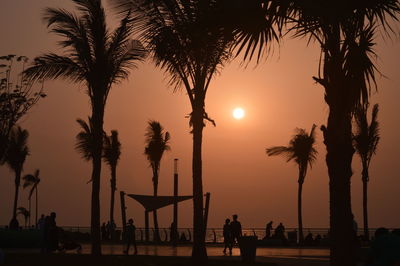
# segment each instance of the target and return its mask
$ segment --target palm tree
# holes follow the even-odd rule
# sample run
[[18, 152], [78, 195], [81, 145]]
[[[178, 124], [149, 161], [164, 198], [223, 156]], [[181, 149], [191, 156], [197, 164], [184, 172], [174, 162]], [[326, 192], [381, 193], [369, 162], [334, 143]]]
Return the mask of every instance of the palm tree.
[[[191, 106], [190, 120], [189, 124], [192, 129], [193, 141], [192, 171], [193, 185], [193, 224], [194, 232], [192, 256], [196, 261], [203, 261], [207, 259], [205, 243], [205, 231], [203, 199], [202, 160], [202, 145], [203, 131], [206, 121], [216, 124], [208, 115], [205, 108], [206, 95], [211, 81], [222, 67], [232, 58], [233, 45], [237, 35], [245, 43], [249, 43], [256, 47], [258, 43], [264, 43], [275, 37], [272, 26], [266, 29], [260, 27], [262, 32], [257, 40], [240, 36], [241, 31], [232, 26], [225, 28], [225, 23], [236, 21], [245, 22], [246, 27], [253, 25], [253, 20], [243, 18], [261, 18], [262, 23], [266, 21], [264, 13], [254, 13], [252, 8], [242, 10], [247, 16], [235, 17], [224, 11], [223, 7], [230, 6], [228, 1], [200, 0], [162, 0], [158, 1], [146, 0], [114, 0], [115, 5], [118, 10], [124, 12], [131, 10], [135, 16], [139, 25], [139, 30], [138, 34], [151, 54], [156, 65], [166, 71], [171, 77], [170, 83], [177, 89], [183, 87], [188, 95]], [[260, 25], [272, 25], [268, 21]]]
[[288, 146], [281, 146], [271, 147], [266, 149], [266, 153], [270, 156], [282, 155], [286, 157], [288, 162], [294, 160], [298, 167], [299, 172], [298, 183], [298, 217], [299, 239], [299, 243], [302, 244], [304, 239], [303, 231], [302, 214], [302, 189], [303, 185], [307, 172], [308, 164], [311, 168], [313, 163], [316, 159], [317, 151], [315, 148], [315, 131], [316, 125], [313, 125], [311, 130], [309, 134], [303, 129], [297, 129], [296, 133], [290, 142]]
[[88, 119], [88, 123], [81, 119], [80, 118], [76, 119], [76, 121], [80, 126], [82, 130], [76, 135], [76, 141], [75, 148], [77, 152], [81, 153], [82, 159], [86, 160], [87, 161], [93, 160], [94, 147], [95, 143], [94, 144], [93, 125], [93, 121], [89, 116]]
[[331, 249], [331, 266], [356, 266], [356, 239], [354, 238], [351, 202], [351, 181], [352, 172], [351, 165], [354, 152], [352, 133], [352, 118], [357, 107], [367, 103], [371, 90], [376, 87], [375, 78], [376, 69], [371, 57], [375, 56], [373, 48], [378, 24], [383, 25], [383, 31], [390, 31], [389, 18], [395, 19], [400, 10], [400, 6], [398, 0], [346, 1], [320, 1], [304, 0], [302, 1], [283, 1], [289, 4], [289, 15], [293, 20], [293, 24], [289, 25], [296, 36], [308, 36], [311, 40], [315, 40], [321, 45], [321, 61], [319, 75], [313, 79], [325, 88], [325, 100], [329, 107], [329, 112], [327, 125], [321, 127], [324, 134], [324, 143], [327, 149], [326, 161], [328, 166], [330, 193], [330, 230], [332, 242]]
[[118, 138], [118, 130], [112, 130], [110, 136], [104, 136], [104, 145], [103, 158], [108, 165], [110, 166], [111, 174], [110, 185], [111, 183], [111, 191], [110, 214], [110, 222], [114, 222], [114, 204], [115, 200], [116, 182], [116, 171], [118, 162], [120, 158], [121, 150], [121, 144]]
[[25, 229], [27, 226], [28, 220], [30, 217], [31, 216], [30, 211], [29, 211], [24, 207], [18, 207], [17, 210], [18, 210], [17, 214], [21, 214], [24, 218], [25, 225]]
[[372, 115], [370, 124], [368, 124], [367, 114], [368, 112], [368, 105], [361, 107], [356, 110], [355, 117], [355, 125], [356, 127], [354, 137], [354, 145], [356, 152], [360, 157], [362, 164], [362, 172], [363, 194], [363, 211], [364, 233], [365, 240], [369, 240], [368, 217], [368, 209], [367, 204], [368, 200], [367, 189], [369, 178], [369, 168], [372, 157], [376, 152], [378, 144], [380, 139], [379, 132], [379, 123], [377, 119], [379, 110], [379, 104], [374, 104], [372, 111]]
[[114, 31], [110, 31], [107, 26], [105, 13], [101, 0], [70, 0], [75, 4], [80, 14], [75, 14], [63, 9], [47, 8], [45, 12], [44, 19], [52, 32], [64, 38], [59, 44], [64, 51], [63, 55], [53, 53], [45, 54], [35, 58], [34, 63], [24, 72], [28, 79], [32, 80], [65, 78], [77, 83], [82, 83], [86, 85], [86, 92], [90, 99], [92, 112], [91, 117], [93, 124], [92, 185], [91, 212], [91, 224], [92, 254], [101, 255], [100, 230], [100, 202], [99, 198], [103, 140], [103, 125], [106, 101], [112, 85], [126, 78], [130, 67], [134, 67], [136, 62], [143, 60], [145, 56], [145, 52], [139, 41], [133, 41], [130, 37], [135, 23], [129, 12], [125, 16]]
[[[28, 198], [29, 202], [29, 213], [31, 213], [31, 199], [34, 191], [35, 193], [35, 201], [36, 205], [35, 210], [35, 226], [37, 225], [38, 209], [38, 186], [40, 182], [39, 173], [40, 173], [39, 169], [37, 169], [34, 174], [35, 175], [29, 174], [24, 176], [23, 178], [24, 182], [23, 187], [24, 189], [30, 187], [31, 187]], [[31, 224], [31, 216], [29, 216], [29, 227]]]
[[[145, 135], [146, 139], [146, 145], [144, 153], [147, 157], [153, 172], [153, 179], [152, 177], [153, 185], [153, 190], [154, 196], [157, 196], [158, 190], [160, 163], [164, 152], [170, 150], [169, 142], [170, 138], [169, 132], [164, 132], [164, 129], [161, 124], [157, 121], [151, 120], [148, 124]], [[157, 210], [154, 210], [153, 215], [154, 220], [155, 236], [155, 241], [161, 241], [160, 237], [158, 223], [157, 214]]]
[[12, 221], [10, 225], [16, 220], [18, 200], [19, 196], [19, 190], [21, 178], [21, 174], [23, 169], [23, 166], [27, 156], [29, 155], [29, 149], [27, 145], [28, 138], [29, 134], [28, 131], [19, 127], [14, 127], [11, 131], [9, 141], [6, 158], [6, 162], [9, 167], [15, 174], [15, 191], [13, 209], [12, 217]]

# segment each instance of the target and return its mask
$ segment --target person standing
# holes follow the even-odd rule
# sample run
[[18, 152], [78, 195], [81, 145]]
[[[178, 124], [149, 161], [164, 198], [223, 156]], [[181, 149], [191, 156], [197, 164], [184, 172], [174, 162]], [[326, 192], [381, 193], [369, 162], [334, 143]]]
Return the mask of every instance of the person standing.
[[235, 242], [239, 243], [239, 239], [242, 235], [242, 230], [241, 223], [237, 220], [239, 215], [235, 214], [232, 216], [233, 220], [230, 224], [232, 236], [232, 246]]
[[232, 255], [232, 232], [230, 223], [230, 219], [226, 219], [223, 228], [224, 246], [224, 248], [223, 253], [226, 254], [226, 250], [228, 247], [229, 251], [229, 254]]
[[269, 221], [271, 222], [267, 223], [266, 227], [265, 238], [266, 239], [270, 238], [271, 236], [271, 232], [273, 228], [272, 227], [273, 221]]
[[129, 219], [128, 223], [126, 227], [126, 242], [127, 246], [125, 251], [123, 252], [128, 255], [130, 246], [133, 244], [134, 248], [134, 253], [136, 256], [137, 252], [137, 247], [136, 243], [135, 232], [136, 228], [133, 223], [133, 219]]

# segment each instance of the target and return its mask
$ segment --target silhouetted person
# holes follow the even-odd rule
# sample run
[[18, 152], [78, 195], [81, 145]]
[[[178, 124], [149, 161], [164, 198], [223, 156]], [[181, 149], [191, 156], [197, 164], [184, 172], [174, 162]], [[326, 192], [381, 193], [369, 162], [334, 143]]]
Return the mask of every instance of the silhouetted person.
[[182, 232], [180, 239], [180, 242], [187, 242], [187, 239], [185, 233]]
[[58, 249], [58, 230], [56, 222], [56, 213], [54, 212], [53, 211], [50, 215], [49, 220], [48, 237], [49, 251], [54, 251]]
[[129, 253], [129, 249], [132, 244], [133, 244], [134, 248], [134, 254], [136, 255], [138, 251], [137, 250], [136, 240], [135, 236], [135, 232], [136, 228], [133, 223], [133, 219], [129, 219], [128, 223], [126, 227], [126, 241], [127, 247], [124, 253], [127, 254]]
[[44, 214], [42, 214], [37, 223], [37, 228], [42, 231], [44, 230], [45, 218]]
[[312, 233], [311, 232], [307, 234], [304, 240], [305, 245], [313, 245], [314, 243], [314, 241]]
[[385, 228], [378, 228], [375, 233], [375, 237], [374, 241], [372, 241], [369, 253], [369, 257], [367, 263], [368, 266], [395, 266], [400, 265], [400, 238], [397, 234], [389, 233], [389, 230]]
[[271, 236], [271, 232], [273, 228], [272, 226], [273, 222], [274, 221], [270, 221], [268, 224], [267, 222], [265, 234], [265, 239], [270, 238]]
[[19, 228], [19, 223], [17, 219], [15, 218], [17, 217], [13, 217], [10, 222], [9, 225], [9, 229], [12, 230], [18, 230]]
[[106, 226], [106, 222], [105, 224], [104, 221], [101, 227], [102, 240], [108, 240], [108, 234]]
[[280, 224], [276, 227], [275, 232], [275, 237], [278, 239], [280, 239], [285, 240], [286, 239], [285, 234], [285, 228], [282, 223], [278, 223]]
[[233, 220], [230, 224], [231, 228], [232, 236], [232, 246], [235, 242], [239, 243], [239, 239], [242, 235], [242, 230], [241, 223], [237, 220], [238, 216], [238, 215], [235, 214], [232, 216]]
[[316, 245], [320, 245], [322, 238], [320, 234], [319, 234], [315, 237], [315, 241], [314, 239]]
[[223, 253], [226, 254], [226, 250], [228, 247], [230, 255], [232, 255], [232, 232], [230, 223], [230, 219], [226, 219], [223, 228], [224, 246], [224, 248]]

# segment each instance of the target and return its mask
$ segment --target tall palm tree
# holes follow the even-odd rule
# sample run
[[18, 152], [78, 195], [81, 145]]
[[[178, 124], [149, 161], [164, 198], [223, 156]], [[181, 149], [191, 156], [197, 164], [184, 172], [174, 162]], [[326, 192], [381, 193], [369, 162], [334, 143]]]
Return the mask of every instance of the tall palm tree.
[[28, 79], [52, 79], [63, 78], [86, 85], [86, 93], [90, 99], [92, 112], [91, 117], [93, 124], [92, 185], [91, 216], [92, 254], [101, 255], [100, 226], [100, 202], [99, 198], [103, 140], [103, 125], [106, 102], [112, 85], [126, 78], [130, 67], [134, 67], [136, 62], [143, 60], [145, 52], [139, 41], [134, 41], [130, 38], [134, 25], [134, 21], [128, 12], [114, 31], [110, 31], [107, 26], [105, 13], [101, 0], [72, 0], [79, 12], [75, 14], [63, 9], [47, 8], [45, 12], [44, 19], [52, 32], [64, 38], [59, 44], [64, 51], [63, 55], [53, 53], [45, 54], [35, 58], [34, 63], [25, 72]]
[[110, 166], [111, 174], [110, 185], [111, 183], [111, 190], [110, 213], [110, 222], [114, 222], [114, 204], [115, 200], [116, 182], [116, 175], [117, 165], [120, 158], [121, 152], [121, 144], [118, 138], [118, 130], [112, 130], [110, 136], [104, 136], [104, 145], [103, 158], [108, 165]]
[[299, 173], [298, 180], [298, 217], [299, 239], [299, 243], [302, 244], [304, 239], [303, 231], [302, 214], [302, 189], [307, 172], [308, 164], [311, 168], [313, 163], [316, 159], [317, 151], [315, 148], [315, 130], [316, 126], [314, 124], [309, 134], [303, 129], [297, 129], [296, 133], [290, 141], [288, 146], [279, 146], [271, 147], [266, 149], [266, 153], [270, 156], [282, 155], [286, 157], [288, 162], [293, 160], [298, 166]]
[[[38, 209], [38, 186], [40, 182], [39, 173], [40, 173], [39, 169], [37, 169], [34, 174], [35, 175], [29, 174], [24, 176], [23, 178], [24, 182], [23, 187], [24, 189], [30, 187], [31, 187], [28, 198], [29, 204], [29, 213], [33, 213], [31, 211], [31, 199], [34, 191], [35, 193], [35, 226], [37, 225]], [[31, 214], [29, 217], [29, 226], [31, 226]]]
[[272, 38], [276, 37], [271, 26], [266, 30], [260, 27], [262, 32], [260, 38], [255, 39], [239, 36], [241, 31], [233, 27], [225, 28], [224, 23], [236, 21], [245, 22], [245, 26], [250, 28], [254, 23], [249, 18], [260, 18], [261, 25], [271, 25], [262, 12], [254, 13], [254, 8], [242, 9], [241, 16], [233, 17], [222, 8], [229, 5], [228, 1], [204, 0], [162, 0], [158, 1], [146, 0], [113, 0], [117, 9], [123, 11], [131, 10], [140, 26], [138, 34], [151, 54], [156, 65], [166, 71], [171, 77], [170, 83], [177, 89], [183, 87], [188, 95], [191, 106], [190, 120], [189, 124], [192, 129], [193, 141], [192, 171], [193, 185], [193, 224], [194, 232], [192, 257], [198, 261], [203, 261], [207, 259], [205, 243], [205, 226], [203, 209], [202, 150], [203, 131], [206, 121], [216, 124], [208, 115], [205, 107], [206, 95], [211, 81], [222, 67], [231, 59], [237, 32], [238, 38], [242, 38], [243, 43], [251, 43], [255, 48], [257, 43], [264, 43]]
[[[152, 182], [153, 180], [153, 190], [154, 196], [157, 196], [158, 190], [160, 163], [164, 152], [170, 150], [169, 142], [170, 138], [169, 132], [164, 132], [164, 129], [161, 124], [157, 121], [151, 120], [148, 124], [145, 135], [146, 139], [146, 145], [144, 153], [146, 155], [152, 169], [153, 173]], [[157, 214], [157, 210], [154, 210], [153, 215], [154, 220], [155, 236], [155, 241], [161, 241], [160, 237], [158, 223]]]
[[380, 139], [378, 118], [379, 106], [378, 104], [374, 104], [372, 111], [371, 121], [372, 122], [368, 123], [367, 112], [368, 114], [368, 105], [360, 107], [356, 110], [355, 117], [355, 124], [354, 145], [356, 152], [359, 156], [361, 160], [362, 164], [362, 172], [363, 194], [363, 211], [364, 233], [365, 240], [369, 240], [368, 215], [368, 195], [367, 191], [369, 178], [369, 168], [372, 157], [376, 152], [378, 144]]
[[9, 167], [15, 174], [15, 189], [13, 209], [12, 216], [12, 221], [16, 220], [18, 202], [19, 194], [19, 190], [21, 179], [21, 175], [26, 158], [29, 154], [29, 149], [27, 145], [29, 134], [27, 130], [21, 128], [21, 127], [17, 126], [12, 129], [10, 135], [9, 141], [6, 158], [6, 162]]
[[17, 210], [18, 210], [17, 214], [19, 214], [23, 216], [24, 217], [25, 227], [25, 228], [27, 227], [28, 219], [29, 219], [31, 215], [30, 211], [29, 211], [24, 207], [18, 207]]
[[399, 0], [344, 1], [281, 0], [280, 2], [286, 4], [287, 15], [291, 20], [288, 26], [297, 36], [305, 36], [318, 42], [321, 47], [321, 61], [319, 75], [313, 79], [325, 89], [325, 100], [329, 107], [329, 112], [327, 125], [321, 127], [324, 134], [324, 143], [327, 150], [326, 161], [328, 166], [330, 193], [330, 205], [331, 265], [338, 266], [356, 266], [356, 240], [354, 236], [353, 227], [351, 201], [351, 181], [352, 171], [351, 167], [354, 151], [352, 133], [352, 118], [357, 107], [367, 103], [371, 90], [376, 87], [375, 76], [376, 69], [372, 59], [375, 55], [373, 48], [378, 25], [382, 25], [381, 29], [385, 32], [390, 31], [389, 19], [395, 19], [400, 11]]

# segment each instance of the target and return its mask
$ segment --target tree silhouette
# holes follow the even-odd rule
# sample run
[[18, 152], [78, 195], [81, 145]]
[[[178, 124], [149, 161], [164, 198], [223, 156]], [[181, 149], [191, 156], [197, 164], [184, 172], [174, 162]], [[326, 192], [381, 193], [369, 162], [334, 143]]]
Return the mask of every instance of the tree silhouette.
[[[4, 163], [4, 156], [5, 156], [8, 143], [8, 138], [11, 130], [29, 111], [40, 99], [46, 97], [43, 88], [43, 82], [39, 82], [40, 85], [32, 81], [28, 81], [23, 72], [29, 60], [26, 56], [19, 56], [11, 54], [4, 56], [0, 56], [0, 164]], [[16, 64], [20, 64], [22, 69], [22, 73], [14, 74], [14, 70]]]
[[17, 213], [18, 214], [22, 215], [24, 217], [25, 227], [26, 229], [28, 221], [28, 220], [30, 217], [31, 216], [30, 211], [29, 211], [24, 207], [18, 207], [17, 210], [18, 210]]
[[355, 116], [355, 124], [354, 145], [355, 149], [361, 160], [362, 164], [362, 172], [363, 194], [363, 211], [364, 233], [365, 240], [369, 240], [368, 213], [368, 190], [367, 192], [369, 177], [369, 168], [372, 157], [376, 152], [378, 144], [380, 139], [379, 130], [379, 124], [377, 119], [379, 110], [379, 105], [377, 104], [373, 105], [371, 120], [369, 125], [367, 116], [368, 110], [368, 104], [364, 106], [360, 106], [356, 111]]
[[[39, 169], [37, 169], [34, 174], [35, 175], [29, 174], [24, 176], [23, 178], [24, 182], [23, 187], [24, 189], [30, 187], [31, 187], [28, 198], [29, 204], [29, 213], [33, 213], [31, 211], [31, 199], [34, 191], [35, 193], [35, 201], [36, 205], [35, 210], [35, 226], [37, 225], [38, 209], [38, 186], [40, 182], [39, 173], [40, 173]], [[29, 217], [29, 226], [31, 226], [31, 214]]]
[[378, 25], [386, 35], [391, 32], [390, 20], [396, 20], [400, 10], [400, 3], [396, 0], [348, 1], [279, 0], [275, 1], [270, 0], [265, 3], [266, 8], [276, 15], [276, 25], [285, 25], [297, 37], [305, 37], [312, 41], [317, 41], [321, 48], [321, 58], [319, 74], [314, 80], [324, 87], [325, 93], [324, 98], [329, 107], [327, 126], [321, 126], [324, 136], [324, 143], [327, 150], [326, 161], [328, 166], [330, 193], [330, 234], [332, 241], [330, 256], [332, 266], [356, 266], [356, 246], [353, 229], [351, 202], [351, 181], [352, 172], [351, 165], [354, 152], [352, 134], [352, 118], [357, 107], [368, 102], [371, 90], [376, 86], [375, 79], [376, 68], [371, 57], [377, 56], [373, 50]]
[[[21, 175], [26, 158], [29, 154], [29, 149], [27, 145], [29, 134], [27, 130], [21, 128], [21, 127], [17, 126], [12, 129], [10, 133], [8, 148], [6, 156], [6, 162], [9, 167], [15, 174], [15, 191], [13, 209], [12, 218], [12, 222], [10, 222], [10, 228], [12, 227], [11, 225], [16, 220], [18, 200], [19, 196], [19, 190], [21, 179]], [[16, 229], [15, 227], [11, 229]]]
[[[235, 13], [226, 12], [225, 8], [230, 8], [229, 1], [199, 0], [162, 0], [158, 1], [146, 0], [133, 1], [129, 0], [113, 0], [117, 10], [124, 12], [130, 11], [134, 14], [138, 24], [138, 34], [151, 54], [156, 65], [165, 71], [171, 77], [170, 82], [177, 89], [183, 87], [188, 95], [191, 106], [191, 112], [188, 116], [190, 120], [189, 124], [192, 129], [193, 141], [192, 173], [193, 183], [193, 225], [194, 231], [192, 257], [198, 261], [203, 261], [207, 259], [207, 254], [205, 244], [205, 230], [203, 198], [202, 159], [202, 145], [203, 131], [206, 121], [216, 124], [208, 115], [205, 108], [206, 95], [210, 85], [211, 81], [223, 66], [232, 59], [232, 53], [235, 47], [235, 42], [237, 38], [253, 47], [257, 47], [257, 43], [263, 43], [275, 37], [271, 24], [265, 17], [262, 9], [257, 9], [261, 4], [257, 6], [255, 14], [253, 7], [240, 10], [234, 9]], [[254, 39], [244, 33], [243, 27], [252, 28], [252, 32], [261, 30], [260, 38]], [[250, 26], [258, 24], [271, 26], [267, 29], [259, 26], [256, 30]], [[262, 18], [255, 22], [249, 18]], [[238, 22], [243, 22], [242, 28], [238, 26]], [[237, 47], [240, 52], [243, 47]], [[244, 4], [244, 1], [237, 1]]]
[[[152, 169], [153, 175], [152, 179], [153, 183], [153, 190], [154, 196], [157, 196], [158, 190], [160, 163], [164, 152], [170, 150], [170, 146], [168, 145], [170, 138], [169, 132], [164, 132], [164, 129], [161, 124], [157, 121], [152, 120], [148, 122], [148, 126], [146, 129], [145, 138], [146, 145], [144, 153], [148, 160]], [[157, 214], [157, 210], [154, 210], [153, 213], [155, 232], [155, 237], [156, 241], [161, 241], [160, 237], [158, 223]]]
[[103, 124], [106, 101], [112, 85], [128, 77], [128, 69], [135, 66], [136, 62], [143, 60], [145, 52], [139, 41], [135, 41], [130, 38], [134, 25], [134, 21], [128, 12], [120, 22], [118, 27], [114, 31], [110, 31], [107, 26], [105, 13], [101, 0], [72, 0], [80, 14], [75, 14], [63, 9], [47, 8], [45, 12], [44, 19], [52, 32], [64, 38], [58, 43], [65, 53], [61, 55], [53, 53], [45, 54], [35, 58], [34, 63], [24, 73], [30, 80], [41, 79], [52, 79], [63, 78], [86, 85], [86, 93], [90, 98], [92, 112], [91, 117], [93, 125], [92, 131], [93, 135], [92, 171], [91, 225], [92, 254], [101, 254], [100, 221], [100, 202], [99, 198], [103, 140]]
[[266, 149], [266, 153], [270, 156], [282, 155], [286, 157], [288, 162], [294, 160], [298, 167], [299, 172], [298, 183], [298, 216], [299, 238], [299, 243], [302, 244], [304, 239], [303, 231], [302, 214], [302, 189], [307, 172], [308, 165], [312, 166], [313, 163], [316, 159], [317, 151], [315, 148], [315, 125], [313, 125], [311, 130], [309, 134], [303, 129], [297, 129], [296, 133], [290, 141], [288, 146], [281, 146], [271, 147]]
[[77, 119], [76, 121], [80, 126], [82, 130], [76, 135], [76, 139], [75, 150], [79, 153], [81, 154], [82, 158], [83, 159], [87, 161], [93, 160], [94, 147], [95, 145], [94, 140], [93, 127], [93, 123], [92, 119], [88, 116], [88, 123], [81, 119]]
[[115, 200], [116, 182], [116, 175], [117, 165], [120, 158], [121, 150], [121, 144], [118, 138], [118, 130], [112, 130], [110, 136], [105, 135], [104, 140], [103, 160], [110, 166], [111, 176], [110, 182], [111, 188], [110, 211], [110, 222], [114, 222], [114, 204]]

